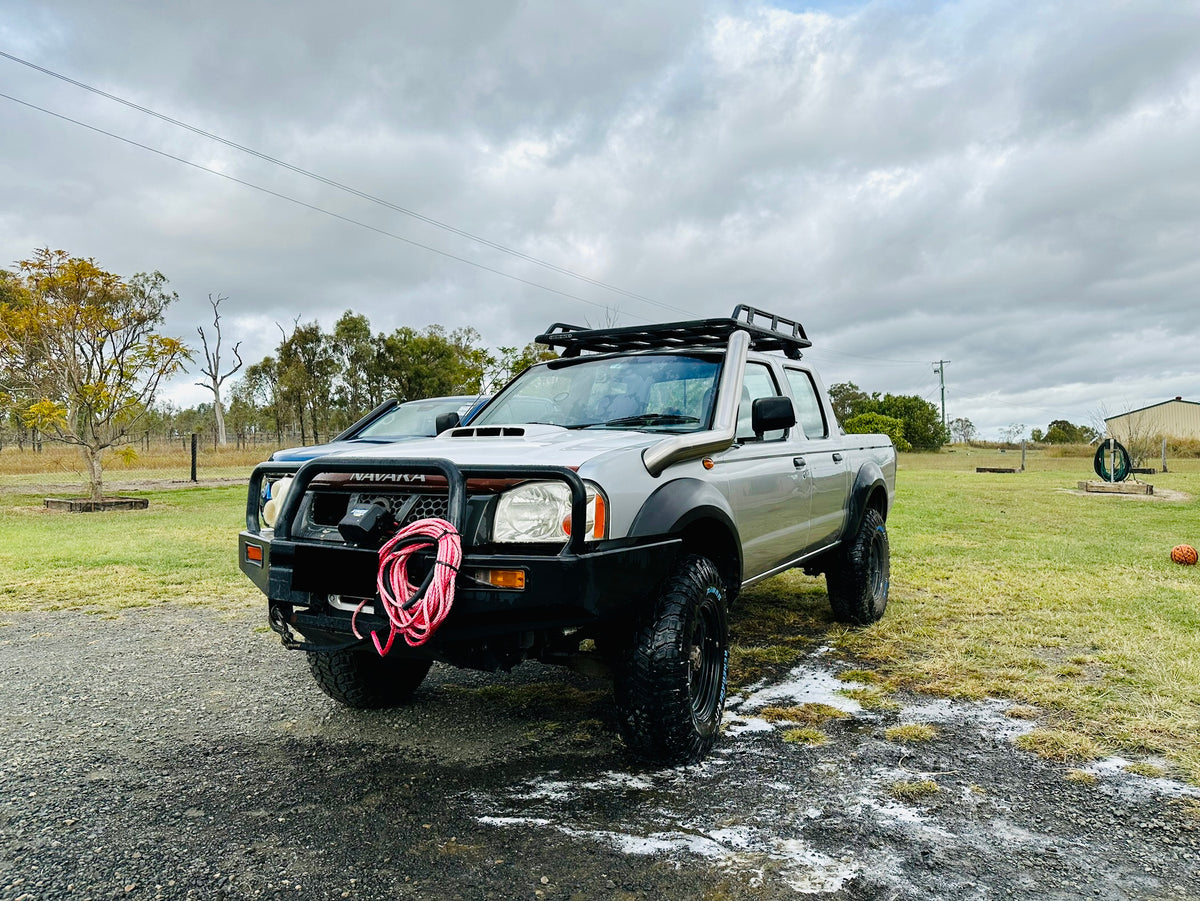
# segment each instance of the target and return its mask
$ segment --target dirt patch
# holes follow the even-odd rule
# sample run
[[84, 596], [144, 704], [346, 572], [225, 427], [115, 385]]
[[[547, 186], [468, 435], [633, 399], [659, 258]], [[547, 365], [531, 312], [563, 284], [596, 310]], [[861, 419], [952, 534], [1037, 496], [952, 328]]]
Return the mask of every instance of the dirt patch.
[[104, 512], [128, 510], [142, 510], [147, 508], [149, 501], [145, 498], [114, 496], [107, 496], [99, 500], [93, 500], [86, 498], [45, 498], [44, 507], [50, 511], [79, 513], [88, 512]]
[[[132, 480], [110, 479], [105, 481], [105, 493], [136, 491], [159, 491], [203, 487], [221, 487], [248, 483], [246, 478], [200, 479], [194, 482], [186, 479], [140, 479]], [[79, 492], [80, 488], [79, 480], [68, 483], [60, 482], [51, 482], [16, 484], [0, 484], [0, 495], [60, 495]]]
[[1090, 492], [1079, 489], [1055, 489], [1061, 492], [1081, 496], [1111, 498], [1117, 498], [1140, 501], [1190, 502], [1193, 497], [1185, 492], [1165, 488], [1155, 487], [1153, 494], [1130, 494]]
[[[898, 710], [867, 709], [842, 692], [855, 687], [820, 649], [785, 676], [731, 698], [724, 736], [703, 765], [650, 770], [628, 757], [616, 737], [609, 687], [572, 674], [532, 664], [491, 677], [436, 666], [411, 707], [360, 713], [339, 708], [313, 686], [302, 657], [282, 650], [257, 605], [226, 611], [171, 607], [126, 612], [110, 621], [76, 614], [9, 614], [0, 630], [0, 898], [789, 898], [812, 893], [839, 899], [1200, 898], [1200, 794], [1177, 780], [1140, 774], [1117, 759], [1086, 765], [1049, 763], [1014, 747], [1015, 738], [1040, 726], [1027, 709], [1015, 718], [1004, 702], [966, 703], [899, 695]], [[821, 746], [784, 740], [791, 723], [776, 712], [822, 705], [846, 715], [824, 717]], [[1141, 774], [1163, 772], [1161, 761], [1141, 761]]]

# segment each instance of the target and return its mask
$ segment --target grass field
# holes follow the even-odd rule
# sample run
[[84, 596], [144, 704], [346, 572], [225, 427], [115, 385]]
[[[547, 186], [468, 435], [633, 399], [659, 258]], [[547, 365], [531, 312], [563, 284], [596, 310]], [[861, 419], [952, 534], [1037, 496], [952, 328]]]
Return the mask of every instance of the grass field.
[[[1076, 494], [1075, 482], [1092, 477], [1089, 458], [1029, 454], [1025, 473], [976, 473], [975, 467], [1020, 466], [1020, 453], [958, 450], [939, 454], [901, 456], [896, 507], [889, 519], [892, 550], [891, 606], [880, 624], [851, 631], [830, 623], [823, 579], [791, 572], [748, 590], [734, 616], [734, 680], [744, 684], [787, 665], [813, 644], [826, 641], [855, 662], [858, 700], [883, 707], [900, 687], [963, 698], [1004, 697], [1023, 703], [1046, 726], [1024, 742], [1031, 750], [1070, 761], [1115, 750], [1135, 757], [1163, 757], [1172, 771], [1200, 784], [1200, 570], [1170, 563], [1169, 550], [1181, 541], [1200, 546], [1200, 459], [1171, 462], [1171, 472], [1143, 477], [1172, 500]], [[46, 512], [41, 505], [44, 494], [79, 494], [67, 461], [39, 466], [28, 461], [33, 455], [5, 451], [0, 459], [0, 611], [66, 609], [111, 616], [128, 607], [174, 602], [229, 606], [259, 603], [259, 594], [235, 567], [235, 537], [244, 517], [244, 480], [214, 487], [186, 487], [188, 458], [109, 466], [109, 484], [160, 482], [165, 487], [122, 492], [151, 498], [145, 512], [77, 515]], [[261, 451], [207, 455], [200, 479], [244, 479]]]
[[[1194, 782], [1200, 782], [1200, 570], [1171, 563], [1169, 551], [1177, 543], [1200, 545], [1200, 460], [1168, 461], [1171, 471], [1141, 478], [1186, 498], [1157, 500], [1076, 493], [1076, 482], [1091, 477], [1090, 459], [1029, 456], [1027, 472], [1011, 474], [976, 473], [975, 466], [999, 467], [1014, 454], [958, 453], [901, 456], [896, 506], [889, 520], [892, 555], [891, 603], [884, 619], [867, 629], [842, 630], [830, 625], [820, 637], [870, 668], [873, 685], [860, 700], [886, 705], [889, 691], [902, 687], [950, 697], [1003, 697], [1035, 707], [1030, 713], [1050, 725], [1027, 742], [1031, 750], [1072, 760], [1113, 751], [1140, 756], [1162, 755]], [[735, 626], [739, 633], [738, 661], [754, 676], [759, 661], [785, 661], [821, 632], [828, 613], [823, 581], [792, 572], [753, 589]]]

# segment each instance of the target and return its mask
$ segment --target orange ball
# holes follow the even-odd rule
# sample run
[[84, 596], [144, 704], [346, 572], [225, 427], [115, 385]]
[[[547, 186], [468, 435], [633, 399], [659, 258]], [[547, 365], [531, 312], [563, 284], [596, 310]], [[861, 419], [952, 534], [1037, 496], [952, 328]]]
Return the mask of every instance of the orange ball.
[[1171, 558], [1173, 562], [1185, 565], [1195, 565], [1198, 560], [1198, 553], [1196, 548], [1186, 544], [1182, 544], [1173, 548], [1171, 552]]

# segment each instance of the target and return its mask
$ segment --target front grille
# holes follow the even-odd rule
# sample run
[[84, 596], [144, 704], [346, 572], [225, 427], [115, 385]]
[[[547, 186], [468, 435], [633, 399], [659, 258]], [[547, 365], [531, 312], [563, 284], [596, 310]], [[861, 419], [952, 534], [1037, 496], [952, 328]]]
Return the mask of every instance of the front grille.
[[421, 519], [436, 518], [445, 518], [448, 512], [448, 497], [437, 495], [414, 495], [414, 501], [401, 525], [406, 526], [413, 522]]

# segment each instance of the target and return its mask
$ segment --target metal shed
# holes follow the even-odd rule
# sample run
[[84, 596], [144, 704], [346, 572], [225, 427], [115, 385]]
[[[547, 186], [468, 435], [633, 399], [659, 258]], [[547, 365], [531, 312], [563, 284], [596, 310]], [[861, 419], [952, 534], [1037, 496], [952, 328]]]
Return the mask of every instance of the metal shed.
[[1108, 435], [1122, 441], [1127, 441], [1134, 436], [1143, 438], [1158, 437], [1200, 440], [1200, 402], [1186, 400], [1178, 396], [1173, 399], [1104, 419]]

